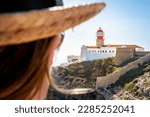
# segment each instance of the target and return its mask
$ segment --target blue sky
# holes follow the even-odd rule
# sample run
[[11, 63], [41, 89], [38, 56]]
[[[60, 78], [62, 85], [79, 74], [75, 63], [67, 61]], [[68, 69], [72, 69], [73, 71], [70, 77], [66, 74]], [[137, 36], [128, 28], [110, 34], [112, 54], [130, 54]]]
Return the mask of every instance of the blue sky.
[[[67, 55], [80, 55], [80, 50], [82, 45], [95, 45], [96, 33], [96, 32], [100, 26], [104, 30], [105, 36], [105, 43], [108, 44], [136, 44], [145, 48], [145, 50], [150, 50], [149, 42], [150, 38], [150, 0], [103, 0], [102, 2], [106, 2], [106, 6], [102, 12], [95, 17], [86, 22], [81, 24], [82, 25], [77, 26], [72, 30], [74, 31], [70, 30], [66, 31], [66, 35], [65, 40], [60, 50], [59, 51], [57, 58], [57, 63], [65, 62], [66, 60]], [[80, 4], [92, 2], [101, 2], [101, 0], [64, 0], [64, 2], [65, 6], [77, 4]]]

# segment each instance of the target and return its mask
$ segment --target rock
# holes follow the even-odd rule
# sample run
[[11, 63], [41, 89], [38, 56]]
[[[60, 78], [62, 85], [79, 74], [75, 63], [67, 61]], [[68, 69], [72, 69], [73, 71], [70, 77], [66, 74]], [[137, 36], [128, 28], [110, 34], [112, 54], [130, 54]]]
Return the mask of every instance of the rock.
[[[125, 77], [121, 78], [123, 79], [117, 79], [119, 80], [115, 83], [109, 85], [104, 88], [99, 88], [94, 92], [82, 95], [72, 95], [62, 94], [50, 88], [48, 92], [48, 94], [47, 99], [56, 100], [61, 100], [59, 99], [66, 100], [77, 100], [81, 99], [86, 100], [86, 99], [91, 100], [89, 99], [96, 100], [117, 100], [140, 100], [138, 99], [150, 100], [150, 72], [144, 72], [144, 74], [140, 74], [137, 72], [143, 72], [144, 66], [140, 65], [141, 69], [131, 70], [133, 71], [127, 74], [126, 72]], [[111, 65], [112, 59], [107, 59], [109, 60], [100, 60], [92, 62], [84, 62], [71, 65], [65, 67], [55, 68], [53, 73], [54, 79], [60, 86], [61, 87], [69, 89], [76, 88], [95, 88], [96, 84], [96, 77], [106, 75], [110, 72], [113, 72], [113, 69], [117, 66], [113, 66], [113, 62]], [[130, 90], [128, 91], [124, 88], [125, 84], [129, 84], [131, 81], [132, 83], [131, 84], [133, 84]], [[148, 64], [147, 67], [149, 66]]]

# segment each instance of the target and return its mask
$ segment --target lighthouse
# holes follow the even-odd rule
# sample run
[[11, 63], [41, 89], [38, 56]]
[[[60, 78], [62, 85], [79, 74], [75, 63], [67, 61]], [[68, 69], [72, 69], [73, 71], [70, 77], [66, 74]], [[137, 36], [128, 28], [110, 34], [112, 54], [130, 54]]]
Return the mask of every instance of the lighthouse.
[[[103, 59], [111, 57], [117, 57], [115, 56], [119, 57], [118, 62], [117, 60], [118, 64], [120, 61], [127, 60], [125, 59], [130, 57], [129, 56], [133, 57], [134, 53], [137, 52], [142, 51], [140, 52], [144, 51], [144, 48], [137, 45], [132, 45], [116, 44], [104, 44], [104, 33], [102, 29], [100, 28], [99, 28], [96, 33], [96, 45], [92, 46], [87, 46], [83, 45], [81, 48], [81, 52], [80, 59], [82, 61], [89, 61], [99, 59]], [[121, 56], [121, 60], [120, 58]], [[128, 57], [125, 57], [126, 56]]]
[[96, 41], [96, 45], [97, 47], [101, 47], [104, 46], [104, 33], [102, 29], [101, 30], [101, 26], [96, 33], [97, 38]]

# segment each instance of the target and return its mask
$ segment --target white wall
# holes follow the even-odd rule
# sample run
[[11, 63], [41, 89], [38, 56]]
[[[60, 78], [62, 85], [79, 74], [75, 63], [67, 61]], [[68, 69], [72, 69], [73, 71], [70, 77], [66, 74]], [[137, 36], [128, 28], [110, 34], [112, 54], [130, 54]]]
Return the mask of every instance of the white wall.
[[135, 48], [135, 51], [144, 51], [144, 48]]
[[87, 61], [87, 48], [84, 46], [82, 46], [81, 49], [81, 61]]
[[116, 48], [112, 47], [108, 47], [94, 48], [90, 48], [82, 47], [81, 50], [81, 61], [87, 61], [91, 60], [100, 59], [111, 57], [115, 57], [116, 55]]

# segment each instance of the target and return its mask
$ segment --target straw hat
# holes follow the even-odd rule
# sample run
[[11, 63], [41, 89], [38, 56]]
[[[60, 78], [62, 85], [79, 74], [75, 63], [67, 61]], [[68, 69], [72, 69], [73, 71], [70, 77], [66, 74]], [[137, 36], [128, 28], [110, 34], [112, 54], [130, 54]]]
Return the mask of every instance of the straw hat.
[[94, 3], [90, 4], [84, 5], [69, 7], [56, 7], [44, 9], [28, 11], [24, 12], [7, 13], [3, 14], [0, 15], [0, 46], [4, 45], [17, 44], [29, 42], [53, 36], [65, 30], [75, 26], [94, 16], [98, 13], [104, 8], [105, 4], [103, 3]]

